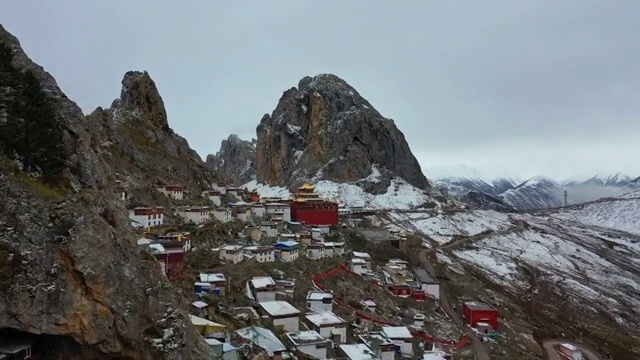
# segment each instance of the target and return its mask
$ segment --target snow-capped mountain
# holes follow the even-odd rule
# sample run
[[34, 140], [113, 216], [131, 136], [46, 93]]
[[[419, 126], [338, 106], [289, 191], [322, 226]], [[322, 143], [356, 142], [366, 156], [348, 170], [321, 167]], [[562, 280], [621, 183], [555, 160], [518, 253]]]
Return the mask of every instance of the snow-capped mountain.
[[[492, 201], [479, 202], [489, 205], [494, 205], [496, 200], [502, 202], [505, 206], [514, 208], [518, 210], [531, 210], [558, 207], [565, 203], [564, 192], [567, 191], [567, 204], [578, 204], [608, 197], [615, 197], [640, 188], [640, 177], [636, 178], [620, 173], [609, 175], [597, 175], [589, 177], [568, 179], [557, 181], [548, 177], [538, 176], [523, 181], [519, 179], [507, 177], [490, 180], [478, 171], [464, 166], [442, 169], [436, 169], [433, 174], [427, 173], [435, 187], [444, 194], [464, 202], [481, 198], [478, 193], [482, 193], [490, 197]], [[477, 201], [470, 201], [471, 206], [480, 206]], [[500, 210], [492, 206], [488, 209]], [[452, 175], [446, 175], [448, 170]]]

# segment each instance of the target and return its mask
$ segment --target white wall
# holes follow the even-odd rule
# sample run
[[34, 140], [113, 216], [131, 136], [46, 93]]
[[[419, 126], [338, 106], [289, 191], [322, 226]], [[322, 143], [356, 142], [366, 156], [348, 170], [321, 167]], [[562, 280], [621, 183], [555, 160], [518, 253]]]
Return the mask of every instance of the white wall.
[[321, 301], [323, 300], [307, 300], [307, 307], [308, 307], [316, 312], [320, 313], [325, 312], [332, 312], [333, 310], [333, 304], [331, 303], [326, 304]]
[[284, 326], [285, 331], [290, 332], [297, 333], [299, 330], [299, 317], [298, 315], [290, 317], [273, 319], [273, 325], [276, 326]]
[[265, 208], [263, 207], [251, 207], [251, 212], [253, 216], [259, 217], [263, 217], [265, 213]]
[[281, 257], [282, 261], [288, 262], [295, 261], [299, 256], [299, 251], [298, 249], [294, 249], [290, 251], [286, 251], [282, 250], [281, 253]]
[[340, 334], [340, 343], [345, 343], [347, 335], [345, 334], [347, 333], [346, 324], [344, 327], [336, 328], [332, 327], [328, 327], [316, 328], [315, 330], [321, 335], [325, 338], [330, 339], [332, 339], [332, 333], [336, 333]]
[[310, 248], [312, 249], [307, 249], [307, 257], [308, 257], [315, 260], [323, 258], [325, 253], [324, 248]]
[[263, 253], [258, 253], [254, 255], [255, 258], [257, 262], [262, 262], [260, 263], [267, 262], [274, 262], [275, 260], [275, 251], [269, 251], [271, 252]]
[[424, 284], [423, 282], [422, 286], [422, 290], [423, 290], [429, 295], [435, 298], [435, 299], [439, 299], [440, 291], [440, 285], [438, 284]]
[[321, 346], [322, 347], [318, 347], [316, 346], [318, 345], [314, 344], [299, 346], [298, 345], [297, 350], [310, 356], [316, 359], [327, 359], [327, 348], [328, 344], [326, 343]]
[[255, 291], [254, 296], [256, 297], [256, 301], [261, 302], [275, 301], [276, 299], [276, 293], [275, 291], [263, 292]]
[[151, 227], [163, 225], [164, 221], [164, 214], [158, 214], [156, 219], [149, 219], [149, 215], [134, 215], [134, 214], [133, 210], [129, 212], [129, 216], [130, 220], [134, 221], [140, 224], [144, 227]]
[[226, 209], [222, 210], [218, 210], [214, 211], [213, 216], [219, 221], [224, 223], [227, 222], [231, 221], [231, 214], [230, 210]]

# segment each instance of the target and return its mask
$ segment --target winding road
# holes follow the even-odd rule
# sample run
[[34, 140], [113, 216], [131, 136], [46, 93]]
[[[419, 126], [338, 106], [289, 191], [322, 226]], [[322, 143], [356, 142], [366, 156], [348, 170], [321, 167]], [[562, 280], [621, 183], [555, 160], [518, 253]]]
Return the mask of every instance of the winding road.
[[[428, 255], [438, 250], [453, 249], [491, 236], [512, 233], [521, 231], [526, 228], [526, 223], [521, 220], [517, 220], [515, 225], [505, 230], [494, 232], [489, 232], [463, 238], [441, 245], [420, 250], [419, 255], [419, 259], [423, 266], [434, 278], [437, 274], [436, 269], [430, 261]], [[440, 306], [459, 328], [463, 330], [470, 340], [477, 360], [489, 360], [491, 359], [483, 343], [469, 327], [465, 325], [458, 311], [454, 311], [443, 287], [440, 288]], [[555, 347], [562, 343], [570, 343], [579, 348], [582, 352], [585, 360], [601, 360], [600, 356], [590, 349], [581, 344], [565, 340], [555, 339], [542, 341], [542, 345], [545, 355], [545, 360], [566, 360], [568, 359], [559, 354]]]

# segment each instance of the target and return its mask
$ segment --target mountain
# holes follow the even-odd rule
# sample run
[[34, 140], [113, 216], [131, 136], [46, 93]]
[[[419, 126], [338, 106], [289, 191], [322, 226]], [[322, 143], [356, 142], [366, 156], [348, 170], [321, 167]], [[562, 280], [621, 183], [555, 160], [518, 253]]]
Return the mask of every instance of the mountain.
[[241, 140], [236, 134], [231, 134], [227, 139], [222, 141], [220, 149], [216, 154], [207, 156], [206, 161], [207, 166], [213, 171], [226, 180], [239, 185], [244, 184], [256, 178], [255, 171], [256, 141], [255, 139], [251, 141]]
[[[141, 178], [154, 177], [147, 169], [163, 170], [158, 164], [174, 165], [174, 158], [183, 158], [187, 164], [177, 169], [188, 171], [181, 179], [195, 186], [206, 178], [204, 168], [182, 140], [168, 129], [164, 107], [153, 95], [153, 86], [144, 73], [132, 73], [125, 76], [123, 96], [114, 106], [86, 119], [78, 106], [63, 93], [52, 76], [34, 62], [23, 52], [17, 39], [0, 25], [0, 240], [0, 309], [0, 328], [30, 333], [47, 344], [48, 359], [199, 359], [212, 358], [214, 354], [190, 324], [190, 320], [180, 308], [177, 298], [153, 257], [136, 251], [136, 242], [124, 204], [117, 197], [115, 186], [118, 172], [134, 174], [137, 169], [145, 171]], [[120, 134], [121, 129], [131, 130], [138, 126], [149, 133], [134, 146], [138, 132]], [[161, 157], [149, 160], [145, 157], [151, 153]]]
[[324, 74], [313, 77], [306, 77], [299, 81], [298, 86], [285, 91], [271, 115], [265, 114], [257, 127], [256, 166], [257, 181], [272, 185], [288, 187], [306, 181], [329, 180], [338, 183], [347, 183], [361, 180], [375, 174], [376, 181], [362, 181], [361, 185], [371, 192], [382, 192], [387, 190], [395, 176], [420, 189], [426, 189], [430, 186], [402, 133], [396, 126], [393, 120], [384, 117], [349, 84], [335, 75]]
[[528, 180], [512, 189], [506, 191], [500, 195], [504, 202], [519, 210], [526, 210], [552, 208], [561, 206], [563, 203], [562, 199], [563, 193], [559, 183], [547, 178], [541, 176], [537, 176]]

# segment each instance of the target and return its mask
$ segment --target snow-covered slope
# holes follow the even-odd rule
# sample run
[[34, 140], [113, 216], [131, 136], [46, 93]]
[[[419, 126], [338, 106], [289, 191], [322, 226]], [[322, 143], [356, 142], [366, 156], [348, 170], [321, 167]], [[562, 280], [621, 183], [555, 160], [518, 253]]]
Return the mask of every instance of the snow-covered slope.
[[[447, 199], [440, 194], [432, 190], [422, 190], [417, 188], [398, 178], [393, 178], [385, 193], [375, 195], [368, 193], [355, 183], [337, 183], [327, 180], [322, 180], [314, 184], [316, 192], [327, 198], [338, 200], [347, 207], [363, 207], [367, 209], [379, 210], [384, 209], [408, 209], [416, 207], [427, 206], [431, 208], [438, 208], [443, 205], [456, 206], [455, 202]], [[279, 187], [272, 187], [252, 181], [242, 186], [249, 190], [256, 191], [262, 196], [288, 197], [292, 195], [289, 190]], [[363, 179], [370, 182], [376, 180], [371, 178]]]
[[520, 210], [540, 209], [557, 207], [562, 205], [562, 191], [558, 183], [550, 179], [540, 176], [536, 176], [519, 185], [515, 188], [502, 193], [501, 196], [504, 202]]
[[640, 235], [640, 191], [617, 198], [604, 199], [589, 203], [573, 206], [555, 211], [549, 215], [556, 218], [604, 228], [614, 229]]

